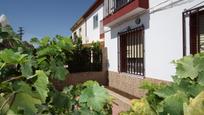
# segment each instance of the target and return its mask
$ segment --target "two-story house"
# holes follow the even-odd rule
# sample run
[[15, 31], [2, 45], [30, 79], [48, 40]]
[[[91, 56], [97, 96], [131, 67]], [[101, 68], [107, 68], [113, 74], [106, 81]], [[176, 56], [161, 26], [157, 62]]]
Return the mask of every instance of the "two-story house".
[[104, 39], [103, 26], [102, 22], [103, 18], [103, 1], [105, 0], [96, 0], [91, 6], [81, 17], [72, 27], [71, 29], [72, 33], [72, 37], [74, 41], [77, 37], [81, 37], [82, 39], [82, 43], [86, 45], [89, 44], [91, 44], [93, 42], [99, 41], [103, 47], [104, 43]]
[[171, 61], [181, 58], [186, 55], [193, 54], [200, 52], [204, 52], [204, 4], [203, 0], [104, 0], [104, 19], [103, 19], [105, 38], [105, 47], [107, 47], [108, 53], [107, 52], [108, 64], [108, 72], [109, 86], [132, 95], [139, 97], [145, 94], [139, 88], [139, 86], [144, 79], [156, 82], [167, 81], [172, 81], [171, 76], [175, 74], [175, 68]]

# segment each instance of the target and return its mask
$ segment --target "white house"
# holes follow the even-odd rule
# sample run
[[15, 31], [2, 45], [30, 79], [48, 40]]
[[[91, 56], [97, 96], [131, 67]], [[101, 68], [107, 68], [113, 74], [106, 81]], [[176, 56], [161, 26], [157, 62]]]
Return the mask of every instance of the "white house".
[[107, 47], [108, 72], [109, 86], [113, 88], [117, 89], [132, 95], [140, 97], [144, 93], [138, 87], [144, 79], [156, 82], [167, 81], [172, 81], [171, 76], [175, 74], [175, 67], [171, 62], [173, 60], [181, 58], [186, 55], [193, 54], [204, 51], [204, 4], [203, 0], [104, 0], [104, 19], [103, 19], [105, 38], [105, 47]]
[[71, 29], [72, 33], [72, 38], [75, 39], [77, 37], [81, 37], [82, 39], [82, 43], [85, 44], [90, 44], [97, 41], [101, 42], [101, 44], [104, 44], [104, 39], [103, 26], [102, 21], [104, 17], [103, 16], [103, 0], [96, 0], [92, 5], [77, 22], [73, 25]]

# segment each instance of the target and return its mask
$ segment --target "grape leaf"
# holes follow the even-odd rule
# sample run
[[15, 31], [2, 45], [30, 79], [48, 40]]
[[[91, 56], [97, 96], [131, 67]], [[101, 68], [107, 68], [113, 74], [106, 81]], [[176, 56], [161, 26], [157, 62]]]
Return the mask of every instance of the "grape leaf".
[[53, 74], [53, 76], [52, 77], [59, 80], [65, 80], [66, 77], [68, 73], [68, 70], [64, 68], [64, 66], [62, 62], [58, 60], [59, 61], [52, 59], [50, 63], [50, 69]]
[[33, 75], [32, 64], [32, 59], [30, 56], [27, 61], [25, 63], [21, 64], [21, 69], [20, 67], [21, 71], [21, 72], [24, 77], [28, 77], [32, 75]]
[[[0, 94], [0, 107], [1, 107], [0, 111], [0, 115], [2, 115], [6, 114], [9, 109], [9, 104], [4, 102], [7, 100], [2, 96]], [[3, 104], [4, 104], [4, 105], [3, 106]]]
[[193, 99], [190, 100], [190, 104], [188, 106], [186, 102], [184, 105], [184, 115], [204, 115], [204, 91], [202, 92]]
[[53, 94], [53, 105], [57, 108], [65, 108], [69, 106], [69, 105], [68, 101], [69, 103], [68, 96], [67, 95], [59, 92], [55, 92], [55, 94]]
[[109, 95], [108, 94], [105, 88], [95, 85], [94, 86], [85, 88], [82, 92], [80, 96], [79, 102], [82, 103], [87, 103], [87, 106], [94, 109], [94, 110], [98, 111], [102, 110], [104, 106], [108, 100]]
[[35, 44], [39, 44], [39, 42], [38, 38], [34, 37], [32, 39], [31, 37], [30, 43]]
[[83, 86], [87, 87], [91, 87], [95, 85], [98, 86], [99, 86], [99, 83], [95, 81], [89, 80], [91, 81], [87, 81], [83, 83]]
[[35, 87], [37, 91], [40, 95], [42, 102], [46, 102], [45, 101], [48, 95], [49, 90], [47, 84], [48, 86], [49, 81], [47, 76], [43, 71], [39, 70], [36, 71], [37, 77], [37, 79], [35, 83], [34, 84]]
[[14, 99], [13, 103], [11, 107], [11, 109], [14, 113], [18, 113], [19, 111], [23, 111], [24, 115], [36, 115], [34, 114], [38, 111], [37, 110], [35, 106], [37, 104], [41, 104], [41, 101], [38, 99], [34, 98], [30, 95], [26, 93], [18, 93], [17, 95], [16, 93], [15, 101]]
[[204, 71], [202, 72], [200, 72], [198, 76], [198, 83], [203, 86], [204, 86]]
[[47, 46], [48, 45], [51, 38], [48, 36], [46, 36], [42, 38], [39, 42], [40, 46]]
[[25, 82], [23, 81], [18, 81], [20, 82], [16, 82], [12, 84], [14, 90], [19, 93], [26, 93], [30, 95], [33, 95], [33, 93], [31, 89], [31, 86]]
[[181, 59], [176, 62], [177, 65], [176, 70], [176, 74], [177, 74], [179, 78], [191, 78], [193, 80], [198, 77], [198, 71], [199, 73], [198, 69], [199, 71], [197, 64], [195, 67], [194, 64], [194, 60], [193, 56], [187, 56]]
[[171, 95], [166, 98], [161, 102], [164, 108], [163, 110], [165, 110], [160, 114], [163, 115], [169, 115], [167, 114], [172, 115], [183, 115], [183, 104], [188, 101], [188, 99], [186, 95], [185, 94], [185, 93], [179, 91], [173, 95]]
[[175, 94], [178, 89], [178, 85], [177, 87], [175, 84], [171, 84], [163, 88], [159, 89], [155, 91], [154, 90], [154, 94], [155, 94], [160, 97], [165, 98], [169, 96], [170, 95]]
[[22, 63], [23, 59], [28, 55], [26, 54], [21, 54], [17, 52], [12, 51], [14, 50], [8, 49], [6, 49], [0, 52], [0, 59], [4, 61], [6, 63], [11, 64], [15, 64]]

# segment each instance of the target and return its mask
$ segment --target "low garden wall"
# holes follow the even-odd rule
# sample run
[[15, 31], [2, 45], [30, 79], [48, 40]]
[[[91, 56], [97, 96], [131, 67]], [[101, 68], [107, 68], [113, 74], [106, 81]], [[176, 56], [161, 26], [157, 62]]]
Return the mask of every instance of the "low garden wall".
[[87, 72], [75, 73], [69, 74], [69, 75], [65, 81], [61, 81], [53, 80], [53, 82], [56, 88], [60, 90], [61, 89], [65, 86], [70, 85], [75, 85], [79, 83], [82, 83], [89, 80], [93, 80], [98, 82], [102, 85], [107, 86], [108, 84], [107, 72], [103, 71], [99, 72]]

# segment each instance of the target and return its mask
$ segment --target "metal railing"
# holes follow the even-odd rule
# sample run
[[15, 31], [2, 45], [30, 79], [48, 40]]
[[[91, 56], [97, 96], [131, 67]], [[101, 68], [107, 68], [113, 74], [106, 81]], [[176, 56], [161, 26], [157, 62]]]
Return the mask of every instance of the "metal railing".
[[74, 58], [67, 63], [68, 65], [68, 69], [70, 73], [88, 72], [90, 72], [102, 71], [102, 52], [101, 50], [97, 51], [93, 51], [89, 49], [84, 49], [86, 50], [78, 51], [74, 51], [73, 53], [73, 57], [71, 58]]

